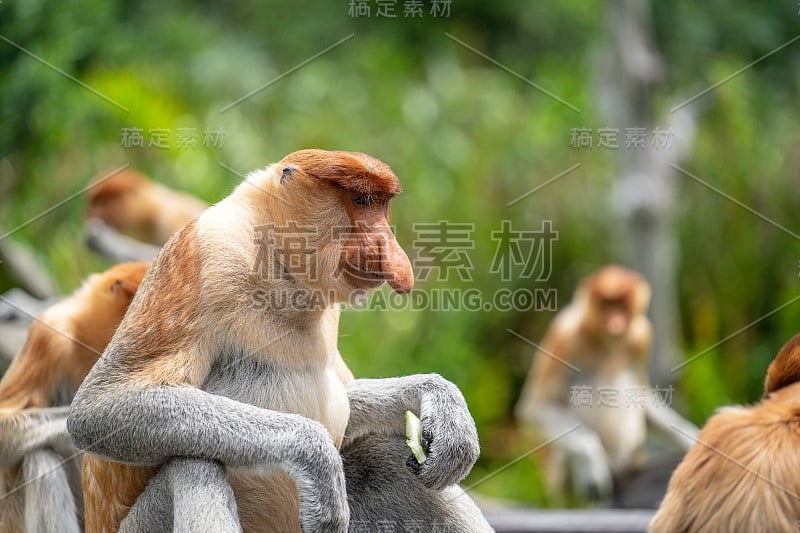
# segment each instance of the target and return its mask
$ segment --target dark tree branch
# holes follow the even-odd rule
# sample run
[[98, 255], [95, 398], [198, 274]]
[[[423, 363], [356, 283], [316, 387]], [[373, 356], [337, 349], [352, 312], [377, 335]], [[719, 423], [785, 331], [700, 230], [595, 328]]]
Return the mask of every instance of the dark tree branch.
[[84, 233], [84, 240], [87, 247], [116, 263], [131, 261], [152, 261], [161, 249], [154, 245], [142, 242], [123, 235], [99, 219], [91, 219], [86, 222]]

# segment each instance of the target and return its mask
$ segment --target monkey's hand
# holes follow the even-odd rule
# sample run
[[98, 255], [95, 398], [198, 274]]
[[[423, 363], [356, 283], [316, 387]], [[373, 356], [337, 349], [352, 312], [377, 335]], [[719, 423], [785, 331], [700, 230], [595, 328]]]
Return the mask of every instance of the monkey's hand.
[[342, 460], [339, 450], [335, 447], [328, 431], [316, 421], [308, 420], [308, 426], [300, 429], [296, 435], [296, 441], [288, 445], [295, 452], [295, 456], [285, 470], [295, 479], [300, 495], [301, 504], [300, 509], [302, 531], [306, 533], [320, 532], [331, 533], [347, 533], [349, 520], [349, 508], [346, 495], [345, 480]]
[[300, 496], [300, 521], [304, 532], [346, 533], [349, 519], [342, 459], [329, 433], [320, 423], [298, 415], [267, 410], [187, 386], [121, 386], [102, 375], [108, 360], [101, 359], [77, 393], [67, 423], [70, 433], [79, 446], [117, 461], [143, 465], [159, 465], [174, 457], [193, 457], [218, 461], [231, 468], [241, 467], [268, 472], [283, 470], [295, 480]]
[[612, 476], [605, 449], [597, 433], [586, 427], [571, 409], [554, 402], [548, 403], [521, 401], [517, 407], [517, 415], [523, 423], [532, 424], [547, 439], [547, 443], [562, 450], [565, 456], [573, 490], [576, 496], [589, 501], [601, 501], [610, 498], [613, 489]]
[[569, 467], [573, 491], [580, 498], [594, 502], [606, 500], [611, 497], [613, 489], [612, 476], [602, 445], [595, 435], [595, 439], [585, 439], [583, 447], [570, 449], [569, 460]]
[[480, 451], [477, 430], [462, 393], [455, 385], [436, 374], [428, 374], [386, 379], [357, 379], [347, 384], [351, 413], [344, 446], [368, 433], [405, 438], [405, 412], [409, 410], [418, 414], [422, 421], [422, 446], [428, 454], [424, 464], [420, 465], [409, 450], [407, 465], [417, 474], [422, 483], [428, 487], [439, 490], [459, 482], [468, 474], [478, 457]]

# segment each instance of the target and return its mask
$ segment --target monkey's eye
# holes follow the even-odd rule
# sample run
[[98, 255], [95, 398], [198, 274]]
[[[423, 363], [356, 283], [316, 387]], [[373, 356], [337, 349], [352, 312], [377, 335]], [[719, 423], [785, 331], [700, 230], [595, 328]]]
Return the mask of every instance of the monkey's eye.
[[353, 198], [353, 203], [356, 205], [364, 207], [365, 206], [369, 206], [371, 202], [371, 200], [369, 196], [365, 195], [358, 195]]

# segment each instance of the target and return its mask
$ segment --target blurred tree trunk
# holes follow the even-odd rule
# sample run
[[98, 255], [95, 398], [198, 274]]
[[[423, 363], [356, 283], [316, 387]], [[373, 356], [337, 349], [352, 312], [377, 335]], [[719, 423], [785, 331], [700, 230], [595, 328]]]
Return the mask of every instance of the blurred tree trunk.
[[[650, 3], [644, 0], [615, 0], [608, 4], [609, 46], [600, 61], [600, 105], [619, 132], [619, 179], [613, 191], [613, 201], [621, 218], [622, 234], [632, 266], [644, 275], [653, 287], [653, 297], [650, 313], [654, 328], [654, 341], [649, 374], [654, 383], [667, 384], [673, 380], [672, 368], [681, 361], [681, 338], [676, 279], [678, 264], [674, 217], [674, 202], [676, 194], [676, 176], [671, 164], [678, 164], [689, 148], [694, 129], [694, 119], [691, 111], [685, 108], [676, 111], [658, 125], [653, 109], [653, 94], [664, 78], [664, 65], [652, 38]], [[626, 136], [632, 132], [631, 128], [645, 128], [644, 147], [626, 146]], [[670, 145], [661, 147], [653, 133], [656, 128], [666, 132]]]

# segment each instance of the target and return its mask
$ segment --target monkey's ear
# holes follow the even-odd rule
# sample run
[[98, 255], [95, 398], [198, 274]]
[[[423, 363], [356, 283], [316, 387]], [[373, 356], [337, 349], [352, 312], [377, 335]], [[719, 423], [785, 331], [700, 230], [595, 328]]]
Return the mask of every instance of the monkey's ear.
[[132, 299], [138, 289], [138, 285], [129, 282], [129, 281], [122, 279], [116, 279], [112, 284], [110, 288], [112, 293], [119, 294], [123, 295], [129, 299]]
[[768, 368], [765, 383], [765, 397], [771, 393], [781, 388], [800, 381], [800, 333], [786, 343], [781, 349], [776, 357]]
[[283, 168], [281, 177], [280, 178], [280, 184], [283, 184], [288, 180], [292, 178], [293, 173], [296, 169], [296, 167], [292, 166], [287, 166]]

